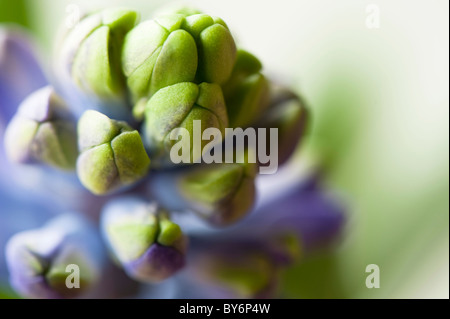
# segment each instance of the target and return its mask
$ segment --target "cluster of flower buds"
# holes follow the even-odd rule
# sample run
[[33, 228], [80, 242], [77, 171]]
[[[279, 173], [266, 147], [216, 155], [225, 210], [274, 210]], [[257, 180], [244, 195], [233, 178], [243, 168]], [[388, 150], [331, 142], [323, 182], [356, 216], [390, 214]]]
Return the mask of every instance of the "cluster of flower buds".
[[[11, 238], [6, 248], [6, 255], [10, 273], [12, 286], [24, 296], [38, 298], [51, 298], [74, 297], [87, 291], [94, 285], [102, 268], [101, 243], [100, 239], [92, 229], [92, 225], [77, 215], [67, 214], [58, 217], [40, 229], [22, 232]], [[72, 281], [68, 275], [73, 270], [80, 276]]]
[[[263, 73], [261, 62], [251, 53], [238, 48], [227, 24], [220, 18], [189, 9], [176, 10], [141, 22], [138, 12], [120, 8], [112, 8], [86, 16], [65, 35], [56, 48], [54, 82], [32, 93], [21, 104], [7, 126], [3, 137], [7, 156], [11, 162], [73, 173], [81, 189], [79, 201], [96, 201], [96, 211], [88, 217], [100, 220], [101, 234], [113, 260], [132, 278], [140, 282], [156, 283], [171, 277], [186, 265], [192, 277], [209, 282], [203, 286], [221, 285], [236, 296], [247, 297], [269, 296], [274, 293], [280, 270], [297, 260], [303, 248], [304, 237], [316, 232], [335, 233], [341, 223], [341, 211], [332, 205], [325, 204], [319, 186], [307, 194], [305, 207], [301, 201], [303, 190], [297, 189], [294, 195], [274, 203], [279, 209], [256, 209], [258, 169], [262, 163], [249, 160], [257, 150], [246, 146], [242, 153], [231, 157], [237, 161], [209, 164], [202, 161], [202, 154], [211, 151], [211, 142], [201, 139], [200, 151], [189, 147], [188, 163], [174, 163], [170, 156], [177, 141], [171, 133], [177, 129], [188, 133], [187, 143], [195, 144], [194, 138], [216, 128], [221, 134], [216, 141], [217, 151], [225, 149], [227, 128], [278, 129], [278, 163], [285, 163], [297, 148], [305, 130], [307, 111], [301, 99], [288, 89], [275, 85]], [[17, 234], [8, 243], [7, 258], [11, 281], [17, 291], [27, 297], [73, 297], [65, 287], [66, 263], [81, 266], [81, 285], [87, 289], [94, 284], [101, 266], [101, 247], [90, 223], [71, 216], [63, 216], [41, 229]], [[313, 229], [296, 226], [307, 214], [323, 213], [320, 225]], [[286, 229], [277, 225], [281, 216], [293, 220]], [[196, 132], [196, 122], [201, 122], [200, 131]], [[308, 201], [317, 202], [316, 206], [308, 206]], [[229, 231], [228, 225], [240, 226]]]

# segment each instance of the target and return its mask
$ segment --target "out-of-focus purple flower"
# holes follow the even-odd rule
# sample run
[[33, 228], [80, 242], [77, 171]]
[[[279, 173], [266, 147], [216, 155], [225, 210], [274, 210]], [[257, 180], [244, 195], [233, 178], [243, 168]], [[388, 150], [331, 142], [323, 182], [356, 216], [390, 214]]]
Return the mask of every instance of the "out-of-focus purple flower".
[[35, 47], [32, 45], [31, 41], [25, 33], [17, 29], [5, 28], [0, 28], [0, 122], [0, 126], [4, 125], [8, 122], [15, 112], [22, 100], [32, 92], [46, 85], [47, 81], [37, 59]]
[[[197, 290], [195, 298], [267, 298], [274, 297], [278, 291], [280, 278], [283, 269], [297, 261], [302, 253], [298, 238], [295, 234], [285, 234], [278, 234], [279, 237], [256, 238], [235, 240], [231, 238], [214, 239], [192, 238], [192, 245], [193, 249], [188, 261], [189, 266], [181, 281], [192, 287], [199, 283], [202, 287]], [[179, 297], [192, 297], [191, 295], [181, 292]]]
[[179, 270], [185, 265], [186, 239], [179, 226], [171, 221], [167, 213], [159, 208], [155, 203], [148, 203], [136, 197], [125, 197], [110, 202], [103, 210], [101, 224], [103, 235], [115, 257], [129, 275], [137, 280], [147, 282], [158, 282], [167, 278]]
[[28, 194], [27, 200], [23, 200], [23, 194], [19, 194], [15, 189], [6, 187], [0, 182], [0, 250], [2, 253], [0, 255], [0, 285], [7, 285], [7, 272], [4, 252], [4, 248], [9, 238], [16, 233], [42, 226], [45, 221], [56, 215], [58, 205], [49, 201], [45, 197], [41, 196], [40, 197]]
[[[8, 242], [6, 248], [6, 259], [10, 275], [10, 281], [15, 290], [27, 298], [54, 298], [75, 297], [87, 293], [93, 287], [99, 276], [104, 259], [100, 240], [92, 225], [78, 215], [72, 214], [67, 214], [52, 220], [41, 229], [26, 231], [14, 235]], [[69, 276], [73, 270], [67, 268], [71, 265], [78, 267], [79, 287], [76, 286], [77, 278], [72, 279], [75, 287], [70, 288]]]
[[321, 185], [321, 178], [317, 175], [313, 175], [302, 183], [298, 183], [287, 189], [280, 197], [256, 210], [249, 222], [253, 222], [255, 231], [261, 231], [266, 234], [270, 234], [274, 232], [292, 232], [299, 234], [303, 250], [310, 251], [335, 239], [341, 232], [345, 222], [344, 206]]
[[0, 27], [0, 142], [0, 176], [8, 165], [5, 155], [5, 151], [3, 145], [3, 137], [6, 126], [16, 111], [18, 106], [24, 98], [37, 89], [46, 85], [47, 81], [41, 68], [38, 60], [35, 47], [26, 33], [19, 29], [8, 27]]
[[[187, 270], [183, 274], [180, 285], [181, 289], [177, 297], [184, 298], [262, 298], [276, 296], [281, 271], [312, 251], [336, 239], [343, 227], [345, 219], [343, 206], [320, 185], [319, 175], [314, 175], [302, 182], [295, 182], [288, 188], [282, 190], [278, 196], [260, 206], [242, 223], [230, 228], [212, 231], [208, 228], [197, 224], [192, 224], [185, 231], [190, 234], [191, 253], [189, 257]], [[193, 295], [187, 287], [191, 286], [202, 283]]]

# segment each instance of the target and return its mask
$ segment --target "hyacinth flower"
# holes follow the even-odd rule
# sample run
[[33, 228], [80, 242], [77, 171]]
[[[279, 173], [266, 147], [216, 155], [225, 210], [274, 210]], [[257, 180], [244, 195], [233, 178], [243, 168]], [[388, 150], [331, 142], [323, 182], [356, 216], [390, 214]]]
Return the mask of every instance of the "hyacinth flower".
[[8, 284], [8, 274], [4, 252], [5, 245], [11, 236], [18, 232], [40, 227], [42, 223], [56, 215], [55, 204], [50, 202], [49, 197], [35, 196], [28, 196], [28, 200], [24, 201], [23, 196], [17, 186], [13, 184], [13, 180], [6, 184], [3, 178], [6, 177], [3, 173], [0, 180], [0, 201], [1, 205], [0, 210], [0, 250], [2, 253], [0, 256], [0, 289]]
[[[17, 296], [7, 288], [10, 283], [22, 297], [41, 298], [85, 298], [89, 297], [112, 298], [131, 296], [137, 293], [138, 286], [109, 261], [97, 230], [93, 224], [82, 216], [86, 215], [92, 219], [91, 213], [86, 210], [79, 213], [61, 214], [68, 207], [77, 207], [73, 205], [56, 201], [54, 192], [41, 192], [37, 193], [32, 190], [23, 189], [20, 184], [14, 184], [16, 175], [12, 175], [7, 184], [2, 183], [6, 176], [2, 175], [0, 182], [0, 221], [0, 290], [6, 289], [6, 296], [13, 297]], [[38, 283], [45, 278], [36, 273], [35, 278], [17, 276], [13, 278], [12, 274], [20, 269], [28, 269], [32, 272], [34, 264], [32, 260], [22, 258], [16, 259], [5, 254], [5, 248], [16, 234], [28, 234], [32, 232], [39, 236], [27, 235], [32, 237], [32, 245], [27, 245], [27, 249], [33, 246], [39, 251], [44, 247], [51, 247], [42, 244], [43, 238], [50, 238], [48, 245], [54, 244], [58, 251], [74, 252], [86, 258], [97, 270], [90, 273], [89, 281], [80, 282], [80, 289], [64, 289], [61, 293], [55, 289], [64, 288], [55, 281], [55, 288], [47, 285], [42, 286], [45, 292], [31, 295], [30, 291], [40, 289]], [[57, 232], [67, 237], [62, 241], [52, 240]], [[54, 254], [46, 261], [63, 260], [58, 255]], [[78, 200], [86, 200], [92, 203], [86, 196], [79, 196]], [[22, 242], [16, 247], [26, 253], [23, 249]], [[55, 227], [46, 227], [46, 224], [59, 224]], [[15, 287], [13, 282], [19, 279], [19, 286]], [[71, 273], [60, 274], [66, 279]], [[27, 200], [23, 198], [23, 193], [27, 191]], [[56, 278], [56, 267], [53, 272], [53, 278]], [[79, 265], [81, 271], [87, 270]], [[77, 224], [76, 228], [70, 228]], [[109, 278], [115, 278], [112, 282]], [[41, 257], [40, 261], [44, 261]]]
[[51, 87], [46, 87], [37, 91], [31, 95], [20, 105], [16, 114], [11, 121], [5, 134], [5, 147], [9, 157], [13, 161], [20, 163], [35, 162], [33, 161], [42, 162], [58, 168], [67, 170], [74, 169], [77, 156], [78, 155], [75, 122], [69, 110], [65, 104], [55, 93]]
[[[214, 246], [199, 246], [192, 255], [192, 260], [188, 272], [191, 277], [203, 284], [203, 291], [197, 292], [200, 298], [210, 294], [215, 298], [268, 298], [276, 295], [282, 270], [297, 261], [301, 253], [297, 238], [286, 235], [285, 238], [274, 238], [269, 241], [241, 240], [237, 242], [213, 242]], [[184, 279], [189, 283], [189, 278]]]
[[62, 85], [58, 84], [61, 88], [64, 96], [71, 100], [73, 109], [79, 114], [88, 108], [96, 109], [110, 116], [120, 119], [130, 119], [128, 112], [130, 106], [126, 99], [126, 91], [125, 78], [121, 71], [122, 67], [121, 60], [122, 49], [125, 35], [133, 28], [138, 19], [138, 15], [135, 11], [119, 8], [111, 8], [87, 16], [64, 37], [56, 51], [55, 68], [58, 77], [65, 81]]
[[261, 62], [253, 55], [245, 50], [239, 49], [237, 53], [237, 59], [230, 78], [223, 86], [224, 94], [228, 109], [229, 119], [231, 127], [246, 127], [255, 123], [263, 115], [265, 110], [268, 106], [270, 97], [269, 92], [269, 83], [265, 76], [261, 73], [262, 67]]
[[[209, 150], [205, 147], [210, 144], [210, 141], [202, 139], [198, 148], [195, 147], [194, 139], [201, 137], [206, 129], [211, 128], [215, 128], [219, 129], [223, 138], [225, 129], [228, 125], [228, 119], [226, 107], [220, 86], [216, 84], [204, 83], [197, 85], [190, 82], [183, 82], [165, 88], [158, 91], [149, 101], [145, 108], [144, 140], [147, 146], [150, 151], [150, 155], [161, 165], [167, 165], [172, 163], [170, 153], [173, 146], [177, 143], [179, 134], [185, 138], [184, 141], [189, 143], [188, 147], [190, 150], [187, 156], [186, 162], [194, 163], [202, 157], [203, 152]], [[186, 138], [182, 132], [177, 133], [176, 129], [183, 129], [190, 135]], [[200, 126], [196, 130], [196, 122]]]
[[101, 222], [103, 235], [114, 256], [132, 278], [146, 282], [159, 282], [171, 276], [184, 266], [187, 241], [179, 226], [171, 221], [167, 212], [159, 208], [156, 203], [149, 203], [142, 199], [134, 197], [124, 197], [111, 202], [103, 209]]
[[[200, 135], [210, 128], [223, 132], [228, 126], [235, 127], [228, 119], [253, 128], [274, 127], [279, 128], [284, 157], [289, 158], [304, 133], [296, 126], [304, 120], [303, 105], [287, 90], [282, 93], [270, 92], [266, 101], [265, 81], [254, 81], [248, 79], [263, 79], [260, 62], [250, 54], [236, 53], [233, 37], [222, 20], [193, 10], [179, 10], [137, 25], [136, 11], [121, 9], [108, 9], [85, 17], [65, 35], [56, 50], [56, 70], [50, 74], [50, 83], [36, 82], [36, 87], [22, 95], [0, 100], [8, 105], [0, 110], [0, 134], [2, 138], [0, 196], [7, 203], [0, 208], [1, 251], [5, 250], [5, 240], [10, 238], [6, 258], [10, 280], [15, 290], [25, 297], [53, 298], [99, 296], [131, 296], [152, 298], [210, 296], [259, 297], [277, 296], [277, 285], [284, 269], [302, 258], [324, 241], [335, 241], [342, 224], [342, 211], [334, 199], [324, 196], [324, 189], [301, 187], [301, 175], [288, 173], [295, 181], [290, 184], [285, 175], [276, 173], [269, 179], [258, 175], [258, 163], [241, 162], [209, 164], [195, 161], [208, 150], [211, 141], [202, 141], [199, 150], [190, 149], [188, 155], [191, 165], [166, 161], [178, 140], [170, 138], [169, 133], [189, 132], [191, 145], [197, 121], [201, 121]], [[70, 262], [91, 266], [82, 283], [88, 291], [65, 292], [63, 268]], [[39, 221], [18, 227], [14, 212], [25, 205], [27, 214], [39, 214]], [[28, 134], [27, 143], [13, 143], [16, 137], [27, 136], [26, 124], [31, 122], [35, 128], [45, 124], [51, 128], [42, 136], [34, 132]], [[22, 67], [33, 53], [18, 55], [10, 50], [0, 50], [0, 66], [15, 54]], [[101, 227], [94, 228], [74, 217], [52, 217], [67, 211], [86, 216]], [[35, 78], [23, 69], [5, 69], [5, 79], [11, 76]], [[110, 253], [110, 261], [98, 257], [107, 255], [103, 246], [93, 253], [101, 236]], [[38, 198], [50, 207], [49, 214], [40, 214], [41, 205], [32, 205]], [[76, 171], [68, 171], [62, 155], [76, 162]], [[233, 104], [231, 91], [239, 92], [241, 102]], [[190, 42], [194, 51], [175, 49]], [[298, 165], [287, 161], [285, 171], [290, 172]], [[143, 25], [154, 24], [154, 31], [142, 32]], [[96, 270], [111, 276], [106, 280], [98, 278]], [[27, 206], [19, 200], [24, 193], [28, 193]], [[159, 49], [159, 54], [153, 65], [150, 56]], [[195, 57], [189, 66], [186, 60], [195, 50]], [[2, 80], [0, 93], [11, 84]], [[149, 64], [144, 68], [135, 62], [139, 60]], [[6, 284], [0, 271], [0, 287]], [[265, 188], [271, 185], [278, 185], [268, 193]], [[165, 32], [160, 43], [152, 42]], [[294, 106], [285, 107], [285, 102], [296, 102]], [[73, 237], [80, 244], [70, 244]], [[111, 265], [112, 260], [120, 269]]]
[[[308, 117], [308, 111], [303, 100], [297, 95], [284, 87], [272, 84], [271, 89], [271, 95], [269, 105], [267, 111], [261, 119], [257, 122], [256, 126], [267, 129], [274, 128], [278, 128], [278, 161], [279, 165], [285, 164], [299, 147], [301, 141], [307, 129]], [[270, 149], [270, 138], [267, 138], [266, 150]]]
[[[36, 52], [36, 48], [27, 34], [20, 29], [6, 28], [0, 26], [0, 111], [0, 137], [3, 142], [4, 130], [10, 120], [17, 110], [17, 106], [32, 92], [46, 85], [47, 81], [39, 64]], [[4, 154], [5, 150], [2, 146], [0, 149], [0, 172], [8, 165]]]
[[[280, 276], [283, 270], [309, 255], [320, 247], [332, 247], [336, 240], [340, 236], [344, 222], [344, 207], [336, 202], [322, 186], [318, 175], [313, 175], [301, 182], [294, 178], [288, 182], [289, 186], [284, 192], [278, 193], [269, 200], [258, 206], [251, 216], [234, 227], [212, 232], [208, 229], [197, 226], [185, 230], [190, 234], [190, 245], [193, 252], [189, 257], [187, 269], [180, 283], [181, 288], [176, 297], [183, 298], [189, 295], [189, 287], [200, 280], [202, 286], [193, 297], [204, 298], [208, 296], [214, 298], [266, 298], [278, 295], [280, 288]], [[270, 187], [272, 176], [266, 182], [264, 195], [274, 192]], [[288, 171], [284, 171], [280, 174], [293, 174]]]
[[[28, 99], [29, 107], [34, 108], [33, 112], [25, 116], [25, 118], [35, 115], [39, 117], [46, 116], [53, 114], [62, 115], [67, 126], [58, 125], [53, 126], [54, 121], [48, 122], [45, 126], [52, 129], [41, 131], [47, 134], [40, 136], [40, 141], [55, 141], [56, 131], [70, 133], [72, 128], [71, 117], [66, 113], [62, 100], [49, 98], [57, 94], [48, 88], [44, 89], [48, 82], [38, 61], [37, 47], [31, 42], [29, 35], [19, 28], [8, 28], [0, 27], [0, 70], [0, 164], [0, 188], [13, 192], [14, 196], [26, 193], [30, 198], [48, 198], [50, 193], [54, 206], [61, 205], [62, 210], [79, 210], [84, 211], [88, 214], [94, 214], [95, 207], [102, 204], [97, 199], [93, 202], [93, 196], [80, 185], [70, 171], [66, 173], [66, 162], [62, 152], [67, 149], [71, 150], [63, 154], [71, 155], [75, 151], [73, 143], [62, 145], [53, 144], [54, 148], [50, 149], [42, 149], [43, 154], [56, 154], [55, 158], [46, 157], [51, 163], [63, 163], [65, 168], [61, 170], [32, 157], [27, 158], [34, 163], [22, 165], [6, 154], [8, 144], [17, 151], [32, 155], [32, 149], [18, 148], [18, 140], [13, 137], [11, 142], [5, 141], [7, 124], [12, 121], [16, 123], [13, 127], [23, 120], [12, 120], [13, 117], [20, 117], [18, 113], [19, 105], [23, 102], [35, 91], [42, 92], [34, 95], [35, 102]], [[2, 201], [2, 211], [6, 211], [7, 202]], [[64, 140], [72, 140], [71, 136], [64, 133]], [[48, 112], [56, 109], [58, 112]], [[69, 162], [74, 158], [69, 156]], [[5, 230], [3, 234], [10, 233]], [[80, 201], [80, 196], [85, 199]], [[23, 230], [19, 226], [18, 230]]]
[[[87, 216], [91, 220], [96, 221], [97, 210], [101, 207], [104, 201], [97, 198], [94, 201], [88, 192], [76, 192], [77, 188], [73, 189], [67, 189], [67, 184], [61, 186], [55, 176], [34, 180], [34, 176], [27, 175], [28, 185], [23, 185], [22, 176], [18, 175], [17, 171], [7, 174], [15, 167], [6, 161], [7, 167], [1, 167], [5, 170], [0, 173], [0, 298], [8, 297], [49, 298], [117, 298], [135, 296], [139, 293], [139, 285], [133, 281], [108, 259], [103, 243], [99, 247], [100, 235], [97, 229], [90, 222], [83, 220], [83, 216]], [[95, 276], [93, 281], [88, 282], [91, 286], [85, 285], [78, 290], [64, 295], [55, 292], [49, 292], [52, 296], [44, 294], [30, 296], [32, 295], [21, 291], [34, 283], [24, 284], [24, 288], [18, 288], [13, 291], [12, 280], [13, 267], [18, 269], [22, 267], [27, 268], [26, 260], [18, 259], [11, 267], [7, 267], [7, 261], [12, 259], [4, 254], [8, 242], [15, 234], [37, 230], [43, 237], [47, 233], [56, 231], [47, 227], [43, 228], [46, 223], [52, 223], [52, 219], [60, 219], [59, 214], [69, 209], [81, 209], [71, 214], [77, 219], [81, 218], [83, 226], [81, 230], [77, 232], [84, 237], [91, 248], [98, 246], [93, 252], [97, 257], [93, 261], [101, 263], [99, 276]], [[149, 296], [162, 297], [169, 296], [170, 290], [148, 289]], [[51, 189], [46, 189], [44, 182], [51, 182], [54, 187], [65, 187], [64, 192], [59, 193]], [[65, 223], [59, 227], [63, 230], [67, 228]], [[85, 254], [90, 261], [91, 252]], [[60, 242], [59, 247], [68, 243]], [[73, 202], [72, 198], [76, 198], [78, 202]], [[76, 248], [84, 249], [82, 245]], [[66, 278], [71, 274], [66, 272]], [[69, 219], [65, 218], [70, 225]], [[0, 135], [4, 132], [0, 131]]]
[[186, 30], [192, 35], [196, 42], [198, 47], [199, 61], [199, 65], [196, 78], [199, 81], [221, 84], [225, 83], [229, 78], [236, 60], [236, 46], [233, 38], [225, 22], [220, 17], [214, 17], [204, 14], [196, 14], [186, 16], [181, 27]]
[[202, 14], [189, 15], [185, 14], [172, 13], [159, 16], [154, 19], [142, 22], [127, 34], [122, 55], [123, 71], [126, 76], [134, 107], [134, 114], [137, 119], [142, 119], [145, 105], [150, 97], [154, 95], [160, 89], [182, 82], [204, 82], [221, 84], [229, 78], [236, 58], [236, 47], [233, 38], [226, 25], [221, 19]]
[[[198, 64], [198, 55], [195, 42], [191, 35], [185, 31], [178, 29], [183, 18], [176, 15], [174, 20], [166, 19], [160, 19], [145, 21], [140, 24], [128, 33], [126, 37], [122, 57], [123, 65], [123, 69], [132, 98], [133, 102], [136, 106], [134, 111], [137, 118], [142, 118], [142, 110], [150, 97], [160, 89], [181, 82], [190, 82], [194, 80]], [[170, 64], [170, 68], [166, 67]]]
[[[61, 215], [60, 217], [52, 221], [41, 229], [22, 232], [15, 235], [10, 239], [6, 247], [6, 258], [10, 272], [10, 279], [13, 287], [24, 296], [38, 298], [52, 298], [73, 297], [93, 287], [102, 266], [101, 261], [101, 244], [97, 235], [90, 225], [75, 215]], [[69, 284], [67, 272], [72, 272], [67, 270], [70, 265], [78, 266], [79, 282], [72, 283], [80, 287], [75, 289]]]
[[122, 187], [130, 185], [134, 183], [145, 176], [150, 166], [150, 161], [145, 150], [139, 133], [124, 122], [112, 120], [99, 112], [90, 110], [85, 112], [78, 122], [78, 142], [81, 153], [77, 162], [77, 170], [81, 183], [94, 194], [101, 195], [108, 193]]
[[189, 203], [189, 207], [210, 223], [219, 226], [224, 226], [235, 223], [251, 210], [256, 196], [256, 191], [254, 182], [256, 175], [256, 164], [246, 163], [231, 163], [214, 165], [185, 174], [181, 179], [179, 184], [181, 194]]
[[234, 224], [245, 216], [253, 207], [256, 200], [256, 192], [255, 179], [257, 175], [257, 164], [247, 162], [248, 150], [243, 154], [244, 158], [234, 163], [226, 163], [206, 165], [186, 170], [177, 171], [161, 175], [156, 175], [148, 182], [148, 191], [163, 205], [175, 211], [191, 210], [211, 225], [221, 227]]

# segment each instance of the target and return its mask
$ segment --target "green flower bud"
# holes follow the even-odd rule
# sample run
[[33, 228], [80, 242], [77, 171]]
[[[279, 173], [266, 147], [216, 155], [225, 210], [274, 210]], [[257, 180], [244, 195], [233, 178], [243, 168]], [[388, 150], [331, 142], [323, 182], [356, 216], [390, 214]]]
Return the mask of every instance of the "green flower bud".
[[11, 121], [5, 133], [5, 146], [7, 154], [11, 161], [18, 163], [29, 163], [38, 162], [47, 164], [51, 166], [65, 170], [70, 170], [75, 168], [76, 159], [78, 154], [76, 136], [75, 121], [65, 103], [57, 96], [52, 87], [45, 87], [30, 95], [19, 107], [18, 111]]
[[143, 107], [149, 98], [162, 88], [182, 82], [205, 82], [222, 84], [230, 77], [236, 58], [236, 48], [234, 40], [225, 23], [221, 19], [202, 14], [189, 15], [189, 13], [182, 10], [179, 14], [168, 14], [159, 16], [154, 20], [146, 21], [140, 24], [126, 35], [122, 57], [123, 69], [135, 108], [134, 114], [139, 120], [143, 115]]
[[196, 41], [198, 47], [199, 59], [199, 63], [197, 75], [197, 80], [212, 83], [224, 84], [229, 79], [236, 61], [236, 47], [235, 42], [226, 24], [222, 19], [204, 14], [194, 14], [186, 17], [183, 22], [182, 28], [190, 33]]
[[65, 38], [58, 53], [59, 66], [63, 68], [71, 80], [82, 91], [88, 94], [96, 96], [102, 99], [111, 100], [124, 99], [125, 87], [125, 82], [121, 69], [121, 55], [124, 38], [127, 32], [133, 28], [138, 18], [137, 13], [126, 9], [115, 8], [113, 9], [107, 9], [98, 13], [90, 15], [85, 18], [71, 30]]
[[229, 234], [222, 234], [218, 239], [204, 242], [193, 251], [192, 265], [190, 269], [195, 280], [206, 282], [213, 287], [220, 287], [221, 291], [234, 298], [269, 298], [274, 296], [278, 289], [280, 278], [280, 272], [298, 261], [301, 255], [301, 245], [296, 234], [286, 230], [281, 233], [274, 233], [260, 232], [260, 236], [255, 237], [247, 234], [240, 238]]
[[147, 203], [139, 198], [131, 197], [123, 197], [110, 202], [103, 210], [101, 221], [101, 228], [106, 242], [116, 258], [130, 276], [139, 281], [152, 282], [158, 282], [171, 276], [185, 265], [185, 255], [187, 248], [187, 238], [177, 224], [171, 221], [168, 213], [160, 208], [154, 203]]
[[167, 212], [160, 209], [155, 205], [147, 205], [146, 210], [138, 211], [136, 213], [120, 216], [113, 216], [116, 220], [110, 221], [105, 230], [107, 236], [114, 252], [119, 260], [124, 263], [135, 260], [142, 256], [149, 248], [152, 244], [157, 244], [168, 247], [174, 247], [183, 253], [186, 249], [186, 240], [179, 226], [171, 221]]
[[283, 263], [283, 262], [288, 264], [297, 262], [300, 258], [302, 254], [302, 247], [299, 236], [292, 232], [286, 232], [279, 235], [273, 238], [270, 244], [272, 250], [277, 252], [278, 257], [280, 262]]
[[130, 185], [136, 182], [142, 178], [147, 174], [150, 164], [150, 159], [146, 153], [140, 136], [138, 132], [130, 127], [124, 122], [115, 121], [100, 113], [95, 111], [86, 111], [78, 122], [78, 130], [79, 148], [81, 152], [77, 162], [77, 173], [83, 185], [93, 193], [99, 195], [107, 194], [121, 187]]
[[[201, 139], [200, 148], [195, 150], [196, 141], [194, 139], [202, 136], [205, 129], [210, 128], [216, 128], [220, 130], [222, 138], [224, 137], [224, 131], [228, 124], [228, 120], [225, 103], [223, 97], [221, 88], [216, 84], [203, 83], [199, 85], [192, 83], [186, 82], [177, 84], [160, 90], [151, 98], [146, 107], [144, 129], [145, 140], [151, 153], [155, 158], [160, 159], [162, 164], [170, 160], [168, 156], [174, 144], [179, 143], [171, 138], [174, 128], [186, 129], [189, 134], [189, 140], [183, 140], [182, 142], [189, 142], [190, 153], [190, 161], [194, 162], [200, 158], [202, 154], [202, 150], [206, 151], [206, 146], [210, 141]], [[197, 123], [201, 126], [198, 131], [196, 125]]]
[[[271, 100], [269, 108], [257, 125], [258, 127], [265, 128], [278, 128], [278, 161], [280, 165], [286, 162], [298, 148], [306, 129], [308, 118], [308, 112], [302, 99], [288, 89], [277, 86], [273, 86], [271, 94]], [[269, 144], [270, 139], [267, 140]]]
[[[182, 15], [171, 15], [152, 20], [143, 22], [137, 26], [130, 32], [126, 35], [122, 56], [123, 69], [131, 95], [132, 102], [141, 106], [146, 104], [148, 98], [162, 88], [181, 82], [190, 82], [194, 80], [197, 69], [198, 61], [197, 47], [194, 40], [190, 34], [184, 30], [180, 30], [180, 26], [184, 19]], [[135, 116], [139, 116], [139, 112]]]
[[[274, 285], [279, 275], [279, 270], [273, 263], [270, 257], [263, 251], [250, 250], [250, 248], [244, 252], [240, 251], [236, 248], [230, 252], [225, 249], [225, 253], [210, 251], [206, 254], [198, 256], [193, 265], [193, 273], [195, 278], [214, 287], [220, 287], [222, 291], [227, 292], [230, 296], [242, 298], [266, 298], [273, 295]], [[241, 244], [245, 247], [245, 243]]]
[[229, 80], [223, 87], [224, 94], [227, 105], [229, 118], [231, 127], [247, 127], [252, 124], [260, 118], [266, 109], [269, 103], [269, 86], [266, 77], [260, 73], [262, 66], [259, 60], [251, 54], [243, 50], [238, 50], [236, 63], [234, 67], [233, 72]]
[[226, 163], [203, 166], [181, 177], [179, 182], [180, 192], [192, 210], [212, 224], [218, 226], [224, 226], [234, 223], [246, 215], [252, 208], [256, 198], [255, 179], [257, 172], [257, 165], [249, 163]]

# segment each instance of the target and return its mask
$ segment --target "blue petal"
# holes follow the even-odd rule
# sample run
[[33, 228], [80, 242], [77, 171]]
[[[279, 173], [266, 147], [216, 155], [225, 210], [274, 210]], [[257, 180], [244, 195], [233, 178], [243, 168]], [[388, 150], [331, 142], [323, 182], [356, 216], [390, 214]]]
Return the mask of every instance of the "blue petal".
[[[52, 217], [56, 215], [57, 206], [53, 204], [49, 201], [42, 197], [31, 196], [28, 194], [25, 201], [23, 194], [19, 194], [13, 189], [6, 189], [0, 185], [0, 221], [0, 251], [4, 251], [8, 239], [15, 233], [39, 227]], [[7, 282], [7, 274], [4, 254], [0, 254], [0, 284], [5, 285]]]

